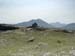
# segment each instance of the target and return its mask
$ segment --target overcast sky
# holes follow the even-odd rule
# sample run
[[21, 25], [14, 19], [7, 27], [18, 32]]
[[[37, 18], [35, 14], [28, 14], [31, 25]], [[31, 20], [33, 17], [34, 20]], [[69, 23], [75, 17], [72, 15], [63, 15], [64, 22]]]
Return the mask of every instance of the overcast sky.
[[18, 23], [24, 21], [22, 22], [27, 21], [28, 21], [32, 19], [38, 19], [39, 18], [49, 23], [55, 22], [68, 23], [75, 23], [75, 0], [0, 0], [0, 23], [12, 23], [10, 24], [14, 23], [12, 24]]

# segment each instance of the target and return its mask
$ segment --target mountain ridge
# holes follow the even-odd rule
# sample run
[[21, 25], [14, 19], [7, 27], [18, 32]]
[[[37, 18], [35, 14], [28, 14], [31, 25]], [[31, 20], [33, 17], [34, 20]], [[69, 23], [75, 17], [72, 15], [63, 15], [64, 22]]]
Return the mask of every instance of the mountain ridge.
[[39, 27], [48, 28], [57, 28], [69, 30], [75, 30], [75, 23], [73, 23], [67, 24], [58, 22], [52, 23], [50, 23], [50, 24], [44, 21], [45, 20], [38, 19], [34, 19], [32, 20], [31, 20], [27, 22], [23, 22], [16, 24], [16, 26], [25, 27], [32, 26], [33, 23], [37, 23]]
[[65, 29], [70, 30], [75, 30], [75, 23], [71, 23], [67, 25], [63, 28]]
[[61, 28], [67, 25], [68, 24], [57, 22], [53, 23], [49, 23], [52, 25], [56, 28]]
[[30, 26], [34, 23], [37, 23], [39, 27], [50, 28], [54, 27], [53, 26], [44, 21], [40, 19], [36, 19], [34, 20], [34, 19], [27, 22], [24, 22], [16, 24], [16, 26], [22, 26], [26, 27]]

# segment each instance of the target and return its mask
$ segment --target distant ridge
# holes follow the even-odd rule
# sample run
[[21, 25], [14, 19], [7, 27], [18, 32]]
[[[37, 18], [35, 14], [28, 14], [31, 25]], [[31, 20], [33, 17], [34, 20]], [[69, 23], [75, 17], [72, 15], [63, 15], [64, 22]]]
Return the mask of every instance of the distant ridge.
[[69, 30], [75, 30], [75, 23], [65, 24], [57, 22], [55, 23], [51, 23], [49, 24], [43, 20], [39, 19], [34, 19], [32, 20], [31, 20], [27, 22], [22, 22], [15, 25], [15, 26], [24, 27], [32, 26], [33, 23], [37, 23], [39, 27], [48, 28], [57, 28]]
[[16, 24], [16, 26], [22, 26], [26, 27], [30, 26], [34, 23], [36, 22], [37, 23], [39, 27], [49, 28], [53, 28], [53, 26], [44, 21], [40, 19], [36, 19], [34, 20], [34, 19], [27, 22], [24, 22]]
[[66, 26], [66, 24], [58, 22], [54, 22], [56, 23], [52, 23], [50, 24], [56, 28], [61, 28], [65, 26]]
[[75, 30], [75, 23], [71, 23], [67, 25], [64, 27], [64, 29], [69, 30]]

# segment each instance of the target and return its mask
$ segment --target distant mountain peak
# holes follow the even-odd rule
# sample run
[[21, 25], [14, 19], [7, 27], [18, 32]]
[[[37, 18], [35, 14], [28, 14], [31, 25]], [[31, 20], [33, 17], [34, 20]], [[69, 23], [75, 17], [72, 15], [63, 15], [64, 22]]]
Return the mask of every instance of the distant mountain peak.
[[54, 27], [43, 20], [41, 19], [33, 19], [27, 22], [23, 22], [16, 25], [19, 26], [23, 26], [27, 27], [32, 25], [33, 23], [37, 23], [38, 25], [38, 26], [46, 28], [50, 28]]
[[35, 20], [40, 21], [45, 21], [39, 18]]

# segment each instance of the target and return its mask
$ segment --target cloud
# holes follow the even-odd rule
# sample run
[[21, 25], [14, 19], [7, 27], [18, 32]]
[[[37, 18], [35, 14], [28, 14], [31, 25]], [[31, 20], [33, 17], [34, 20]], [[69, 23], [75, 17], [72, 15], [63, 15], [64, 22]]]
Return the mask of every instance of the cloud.
[[75, 22], [75, 5], [74, 0], [0, 0], [0, 18], [1, 16], [0, 21], [1, 19], [0, 23], [2, 21], [3, 22], [14, 23], [22, 21], [26, 21], [36, 18], [41, 18], [46, 21], [49, 22], [54, 22], [59, 21], [57, 22], [62, 22], [66, 23]]

